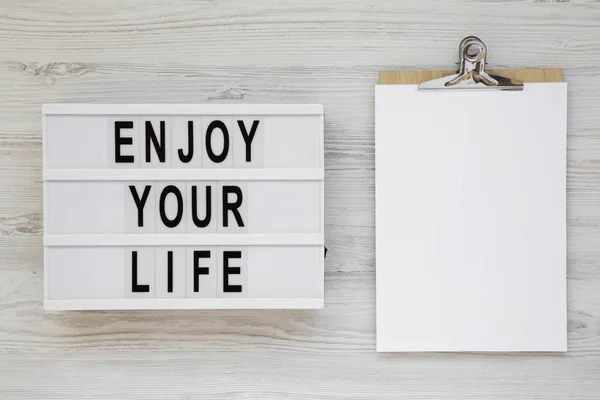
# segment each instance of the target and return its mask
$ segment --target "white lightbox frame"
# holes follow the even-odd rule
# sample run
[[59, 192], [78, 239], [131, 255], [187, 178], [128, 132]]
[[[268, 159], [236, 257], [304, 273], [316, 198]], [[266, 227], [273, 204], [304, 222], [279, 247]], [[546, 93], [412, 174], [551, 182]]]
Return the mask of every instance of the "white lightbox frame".
[[[47, 183], [51, 181], [63, 181], [184, 180], [287, 181], [320, 181], [320, 233], [262, 234], [234, 234], [213, 233], [191, 234], [48, 234], [44, 231], [43, 241], [44, 251], [44, 309], [49, 310], [133, 310], [156, 309], [318, 309], [324, 306], [324, 114], [322, 105], [309, 104], [131, 104], [47, 104], [42, 107], [43, 137], [43, 182], [44, 196], [43, 200], [44, 226], [47, 226], [48, 207], [47, 202]], [[104, 115], [108, 116], [129, 115], [145, 116], [164, 115], [176, 116], [263, 115], [274, 116], [313, 115], [320, 116], [320, 168], [286, 169], [200, 169], [46, 169], [46, 151], [48, 142], [47, 116], [85, 116]], [[323, 255], [320, 259], [320, 296], [311, 298], [195, 298], [163, 299], [159, 298], [137, 299], [91, 299], [53, 300], [48, 298], [47, 247], [74, 246], [151, 246], [176, 245], [181, 246], [197, 244], [200, 240], [206, 246], [246, 245], [251, 246], [269, 245], [320, 246]]]

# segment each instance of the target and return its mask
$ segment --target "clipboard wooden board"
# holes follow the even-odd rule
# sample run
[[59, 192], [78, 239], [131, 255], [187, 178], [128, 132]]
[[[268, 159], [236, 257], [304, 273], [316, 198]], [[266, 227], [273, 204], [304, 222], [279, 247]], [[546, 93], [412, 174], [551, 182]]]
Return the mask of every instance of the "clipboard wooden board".
[[[432, 70], [428, 71], [388, 71], [379, 73], [379, 85], [405, 85], [420, 84], [426, 81], [451, 75], [456, 73], [456, 70]], [[563, 82], [563, 72], [562, 68], [526, 68], [524, 69], [503, 69], [489, 70], [490, 73], [503, 76], [510, 78], [519, 80], [524, 83]]]
[[376, 268], [376, 296], [377, 352], [567, 352], [566, 225], [567, 86], [561, 68], [485, 69], [487, 48], [478, 38], [469, 35], [459, 45], [459, 65], [457, 69], [422, 71], [380, 72], [375, 91]]

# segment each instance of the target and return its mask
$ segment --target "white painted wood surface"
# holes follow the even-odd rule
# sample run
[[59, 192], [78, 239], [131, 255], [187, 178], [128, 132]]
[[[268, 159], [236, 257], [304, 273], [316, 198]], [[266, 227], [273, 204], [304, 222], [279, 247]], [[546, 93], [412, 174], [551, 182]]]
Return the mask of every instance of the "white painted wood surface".
[[[74, 0], [0, 0], [0, 397], [4, 399], [276, 399], [533, 399], [598, 399], [600, 391], [600, 5], [597, 1], [371, 0], [306, 0], [291, 2], [264, 0], [185, 1], [133, 0], [78, 1]], [[177, 311], [48, 313], [43, 311], [42, 240], [41, 104], [53, 102], [210, 103], [321, 103], [325, 105], [326, 189], [326, 307], [316, 311]], [[458, 42], [468, 34], [480, 35], [490, 50], [490, 67], [563, 67], [569, 88], [568, 193], [568, 259], [569, 353], [562, 355], [410, 354], [375, 354], [374, 309], [374, 171], [373, 90], [379, 70], [447, 68], [456, 61]]]

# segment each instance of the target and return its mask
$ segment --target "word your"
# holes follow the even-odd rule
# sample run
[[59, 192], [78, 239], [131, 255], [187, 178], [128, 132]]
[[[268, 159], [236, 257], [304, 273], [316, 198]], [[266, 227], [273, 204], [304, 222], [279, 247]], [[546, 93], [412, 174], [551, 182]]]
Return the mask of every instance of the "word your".
[[[219, 120], [214, 120], [207, 125], [204, 148], [209, 159], [214, 163], [221, 163], [226, 160], [230, 150], [230, 138], [229, 131], [225, 123]], [[152, 149], [161, 164], [166, 162], [166, 134], [165, 121], [159, 121], [158, 136], [151, 121], [145, 121], [143, 134], [145, 149], [144, 159], [146, 163], [152, 162]], [[134, 144], [133, 137], [126, 136], [126, 131], [134, 128], [134, 121], [128, 120], [114, 121], [114, 136], [115, 146], [114, 161], [120, 164], [135, 163], [135, 156], [123, 154], [122, 148]], [[245, 143], [245, 162], [251, 162], [251, 146], [259, 124], [258, 120], [253, 121], [252, 126], [248, 129], [242, 120], [238, 120], [237, 124]], [[178, 149], [177, 156], [182, 163], [189, 163], [194, 157], [195, 152], [194, 140], [195, 136], [194, 127], [194, 121], [188, 121], [187, 138], [187, 148]], [[221, 150], [216, 153], [213, 144], [213, 138], [220, 133], [222, 137], [223, 145]]]
[[[226, 293], [238, 293], [242, 292], [242, 285], [231, 285], [229, 282], [229, 275], [236, 274], [241, 274], [241, 268], [229, 265], [232, 259], [242, 259], [242, 251], [223, 251], [223, 271], [222, 290]], [[211, 251], [207, 250], [193, 250], [193, 291], [199, 294], [200, 286], [200, 279], [201, 275], [210, 275], [209, 267], [205, 267], [199, 266], [202, 260], [211, 258]], [[137, 251], [132, 251], [131, 263], [132, 283], [131, 291], [135, 293], [146, 293], [150, 292], [150, 284], [138, 283], [138, 255]], [[167, 251], [167, 293], [173, 293], [173, 251]]]
[[[184, 205], [183, 195], [178, 187], [174, 185], [167, 185], [161, 192], [158, 202], [158, 210], [162, 222], [166, 227], [173, 228], [177, 227], [180, 223], [183, 217]], [[222, 185], [222, 203], [223, 227], [229, 227], [229, 213], [233, 214], [234, 219], [239, 227], [245, 227], [241, 214], [238, 209], [242, 204], [243, 200], [243, 196], [241, 188], [235, 185]], [[205, 228], [210, 224], [212, 217], [212, 185], [205, 186], [204, 202], [205, 208], [203, 211], [203, 215], [199, 217], [198, 202], [198, 187], [194, 185], [191, 188], [191, 218], [194, 225], [200, 228]], [[130, 185], [129, 189], [137, 209], [137, 221], [138, 227], [144, 227], [144, 208], [147, 203], [152, 187], [151, 185], [145, 185], [143, 192], [140, 195], [135, 185]], [[169, 196], [174, 196], [176, 203], [176, 208], [175, 215], [170, 218], [167, 214], [167, 210], [166, 203]], [[230, 197], [235, 197], [235, 200], [230, 201]]]

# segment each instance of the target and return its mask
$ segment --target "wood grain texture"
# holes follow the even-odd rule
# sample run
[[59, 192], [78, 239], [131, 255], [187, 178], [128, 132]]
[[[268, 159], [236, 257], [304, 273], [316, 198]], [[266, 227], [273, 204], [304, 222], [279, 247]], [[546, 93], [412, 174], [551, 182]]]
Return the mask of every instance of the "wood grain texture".
[[[0, 0], [0, 279], [0, 399], [348, 399], [598, 399], [600, 391], [600, 106], [600, 5], [597, 1], [373, 0], [303, 0], [289, 3], [275, 0], [108, 0], [89, 2], [71, 0]], [[326, 307], [318, 311], [43, 312], [42, 307], [41, 104], [51, 102], [165, 103], [230, 102], [296, 102], [321, 103], [325, 106], [326, 190]], [[380, 71], [453, 69], [459, 41], [470, 33], [479, 36], [490, 50], [489, 68], [562, 67], [569, 86], [568, 189], [568, 263], [569, 353], [563, 355], [375, 354], [374, 219], [374, 88]]]

